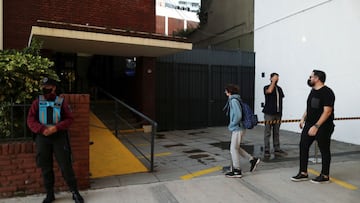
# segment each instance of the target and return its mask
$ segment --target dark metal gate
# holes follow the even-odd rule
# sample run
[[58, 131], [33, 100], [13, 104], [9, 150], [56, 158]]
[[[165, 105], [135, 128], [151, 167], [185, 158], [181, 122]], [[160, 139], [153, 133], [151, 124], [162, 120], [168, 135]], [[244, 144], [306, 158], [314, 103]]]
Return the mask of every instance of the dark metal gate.
[[243, 100], [253, 108], [254, 98], [255, 58], [255, 54], [251, 52], [229, 51], [195, 49], [195, 50], [158, 58], [156, 68], [156, 121], [158, 122], [159, 130], [193, 129], [211, 126], [219, 126], [226, 125], [227, 119], [222, 109], [226, 102], [227, 98], [224, 93], [225, 84], [232, 83], [240, 85], [240, 94]]

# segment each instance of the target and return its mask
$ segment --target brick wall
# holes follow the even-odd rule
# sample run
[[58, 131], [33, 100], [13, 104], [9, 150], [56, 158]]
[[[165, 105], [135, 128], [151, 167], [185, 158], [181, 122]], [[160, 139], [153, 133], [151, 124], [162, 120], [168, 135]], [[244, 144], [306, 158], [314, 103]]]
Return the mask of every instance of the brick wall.
[[[184, 29], [184, 20], [182, 19], [178, 19], [168, 17], [168, 35], [172, 37], [173, 33]], [[165, 33], [166, 26], [165, 28], [166, 21], [166, 18], [163, 16], [156, 16], [156, 33], [162, 34], [166, 34]], [[197, 28], [198, 24], [199, 24], [198, 22], [190, 21], [186, 21], [187, 25], [187, 29], [193, 28]]]
[[169, 35], [172, 35], [174, 31], [176, 31], [183, 30], [184, 28], [184, 20], [180, 19], [170, 18], [169, 16], [168, 21], [168, 31]]
[[188, 29], [193, 28], [197, 28], [197, 27], [199, 23], [197, 22], [191, 21], [187, 21], [187, 27]]
[[30, 35], [31, 27], [38, 20], [58, 21], [67, 23], [86, 24], [98, 26], [125, 29], [137, 31], [151, 32], [155, 32], [155, 0], [100, 0], [50, 0], [9, 0], [3, 2], [4, 28], [4, 49], [8, 49], [12, 48], [19, 49], [26, 47]]
[[156, 33], [163, 34], [165, 34], [165, 22], [166, 24], [165, 20], [166, 20], [164, 16], [156, 16]]
[[[35, 158], [36, 149], [34, 141], [19, 141], [18, 142], [4, 143], [0, 143], [0, 197], [8, 197], [21, 195], [25, 195], [44, 192], [40, 169], [36, 167]], [[86, 189], [90, 187], [89, 176], [89, 101], [90, 103], [89, 95], [85, 94], [64, 94], [63, 96], [69, 103], [73, 112], [74, 122], [70, 129], [70, 139], [73, 155], [73, 166], [78, 182], [79, 189]], [[54, 159], [55, 183], [55, 187], [56, 191], [67, 191], [68, 188], [63, 179], [59, 167]]]

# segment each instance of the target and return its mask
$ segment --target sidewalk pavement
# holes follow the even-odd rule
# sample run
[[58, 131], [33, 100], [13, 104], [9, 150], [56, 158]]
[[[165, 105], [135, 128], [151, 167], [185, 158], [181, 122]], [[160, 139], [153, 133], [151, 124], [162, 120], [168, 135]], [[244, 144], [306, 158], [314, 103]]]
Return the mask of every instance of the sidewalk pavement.
[[[263, 160], [263, 126], [257, 126], [256, 128], [247, 132], [242, 145], [248, 152], [260, 157], [262, 161], [254, 173], [250, 173], [248, 160], [242, 160], [243, 178], [226, 178], [222, 170], [223, 166], [228, 166], [230, 162], [228, 147], [230, 135], [226, 128], [222, 127], [182, 131], [159, 132], [156, 144], [155, 171], [151, 173], [141, 173], [92, 179], [91, 189], [81, 192], [87, 202], [122, 202], [126, 203], [139, 202], [172, 202], [270, 202], [359, 202], [360, 196], [360, 146], [335, 141], [331, 143], [332, 154], [331, 175], [332, 184], [314, 184], [308, 181], [302, 182], [293, 182], [289, 179], [298, 172], [298, 150], [299, 134], [281, 130], [281, 148], [289, 154], [285, 157], [272, 157], [268, 160]], [[29, 203], [42, 201], [44, 194], [21, 197], [0, 199], [0, 203], [25, 202]], [[321, 169], [321, 164], [310, 161], [309, 166], [310, 178], [315, 177]], [[70, 193], [66, 192], [56, 193], [56, 202], [72, 202]], [[313, 158], [316, 150], [312, 146], [310, 154]], [[320, 154], [317, 160], [320, 161]]]

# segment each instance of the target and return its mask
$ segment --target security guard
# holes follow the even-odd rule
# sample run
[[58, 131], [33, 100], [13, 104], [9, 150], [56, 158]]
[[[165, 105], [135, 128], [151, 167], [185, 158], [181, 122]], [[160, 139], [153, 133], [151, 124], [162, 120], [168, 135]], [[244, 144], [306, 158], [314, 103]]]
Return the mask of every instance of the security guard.
[[37, 149], [36, 158], [37, 165], [41, 168], [45, 188], [47, 195], [43, 202], [44, 203], [50, 203], [55, 200], [54, 191], [54, 186], [53, 155], [55, 155], [63, 176], [69, 188], [72, 193], [72, 197], [75, 203], [83, 203], [84, 201], [77, 188], [77, 183], [72, 166], [71, 157], [71, 151], [67, 131], [69, 127], [73, 122], [73, 118], [67, 102], [63, 98], [56, 95], [56, 91], [57, 85], [55, 80], [48, 78], [44, 78], [42, 81], [42, 87], [43, 95], [40, 95], [39, 98], [35, 99], [30, 107], [27, 119], [27, 123], [32, 132], [36, 134], [35, 140]]

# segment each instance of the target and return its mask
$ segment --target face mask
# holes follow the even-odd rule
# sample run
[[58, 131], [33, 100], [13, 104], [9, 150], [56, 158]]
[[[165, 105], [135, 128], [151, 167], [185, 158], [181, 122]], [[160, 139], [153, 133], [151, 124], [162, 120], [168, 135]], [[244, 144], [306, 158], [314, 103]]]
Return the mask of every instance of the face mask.
[[313, 87], [314, 86], [313, 82], [312, 84], [310, 78], [309, 80], [308, 78], [307, 83], [309, 87]]
[[43, 87], [42, 91], [44, 95], [50, 94], [52, 91], [51, 87], [50, 89], [44, 88]]

